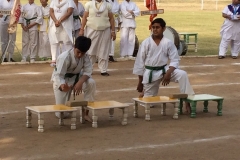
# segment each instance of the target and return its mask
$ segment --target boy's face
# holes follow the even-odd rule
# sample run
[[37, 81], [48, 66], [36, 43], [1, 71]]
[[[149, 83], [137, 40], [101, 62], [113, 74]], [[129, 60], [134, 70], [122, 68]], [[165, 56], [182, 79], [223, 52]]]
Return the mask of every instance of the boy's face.
[[41, 4], [43, 5], [47, 5], [48, 0], [40, 0]]
[[29, 2], [30, 4], [34, 3], [34, 0], [29, 0]]
[[85, 54], [85, 53], [80, 51], [78, 48], [74, 48], [74, 53], [75, 57], [79, 59], [83, 57]]
[[160, 27], [162, 26], [158, 23], [154, 23], [151, 27], [152, 28], [152, 32], [153, 36], [162, 36], [163, 35], [163, 31], [164, 32], [166, 27], [162, 28], [164, 27]]
[[240, 4], [240, 1], [238, 0], [232, 0], [232, 3], [235, 5]]

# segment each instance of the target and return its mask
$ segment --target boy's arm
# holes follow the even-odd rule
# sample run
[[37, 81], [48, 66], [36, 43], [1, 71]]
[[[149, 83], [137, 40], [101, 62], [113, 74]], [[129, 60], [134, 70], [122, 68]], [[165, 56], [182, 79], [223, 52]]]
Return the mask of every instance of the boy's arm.
[[222, 13], [222, 17], [230, 20], [232, 19], [231, 16], [232, 15], [228, 15], [224, 13]]
[[139, 48], [139, 49], [135, 62], [133, 70], [133, 74], [138, 75], [139, 81], [138, 80], [137, 90], [138, 92], [142, 92], [143, 90], [143, 83], [142, 85], [144, 70], [145, 72], [145, 62], [147, 50], [147, 47], [145, 45], [145, 41], [143, 41]]
[[89, 58], [90, 57], [86, 55], [82, 58], [84, 58], [83, 63], [84, 63], [83, 66], [82, 73], [83, 71], [82, 75], [83, 74], [74, 87], [74, 91], [75, 93], [73, 94], [78, 95], [79, 95], [80, 92], [81, 94], [82, 88], [83, 83], [87, 81], [91, 76], [92, 72], [92, 66], [91, 62]]
[[59, 57], [57, 60], [56, 65], [56, 67], [54, 73], [55, 82], [57, 85], [57, 89], [58, 87], [61, 91], [62, 87], [66, 84], [65, 78], [64, 80], [65, 76], [66, 72], [67, 74], [67, 70], [69, 63], [69, 61], [68, 60], [64, 58], [64, 59]]
[[34, 22], [28, 25], [28, 29], [29, 29], [38, 24], [42, 24], [43, 19], [43, 15], [42, 11], [40, 7], [36, 7], [37, 18], [36, 19]]
[[143, 87], [142, 80], [143, 82], [143, 77], [144, 76], [140, 75], [138, 76], [139, 80], [137, 88], [138, 93], [139, 92], [143, 92]]
[[169, 84], [170, 82], [171, 75], [176, 68], [178, 68], [179, 64], [179, 60], [180, 60], [177, 49], [173, 42], [170, 42], [166, 45], [168, 45], [168, 57], [170, 61], [169, 66], [169, 68], [166, 73], [163, 77], [162, 84], [163, 85], [165, 86]]
[[140, 11], [137, 5], [135, 3], [135, 7], [133, 11], [135, 17], [139, 16], [140, 15]]

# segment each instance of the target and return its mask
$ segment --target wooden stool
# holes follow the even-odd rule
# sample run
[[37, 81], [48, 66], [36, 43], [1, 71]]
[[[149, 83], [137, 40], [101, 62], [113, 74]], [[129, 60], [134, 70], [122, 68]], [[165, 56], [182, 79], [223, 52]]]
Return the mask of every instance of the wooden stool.
[[26, 126], [27, 128], [31, 128], [32, 127], [31, 122], [32, 113], [37, 114], [38, 116], [38, 132], [44, 132], [44, 113], [61, 112], [61, 116], [59, 120], [59, 125], [64, 125], [63, 118], [64, 111], [65, 112], [71, 112], [71, 129], [76, 129], [76, 111], [78, 110], [64, 105], [45, 105], [43, 106], [32, 106], [26, 107], [26, 121], [27, 119]]
[[133, 98], [135, 104], [134, 107], [134, 112], [133, 116], [136, 117], [138, 117], [138, 104], [141, 103], [142, 103], [144, 108], [145, 108], [145, 120], [149, 121], [150, 119], [150, 105], [163, 104], [161, 111], [162, 116], [163, 115], [166, 115], [166, 105], [167, 103], [171, 103], [174, 104], [174, 110], [175, 112], [173, 116], [174, 119], [178, 119], [178, 106], [179, 100], [177, 99], [172, 99], [166, 96], [157, 96], [153, 97], [149, 97], [137, 98]]
[[[197, 52], [197, 39], [198, 33], [183, 32], [179, 33], [180, 37], [182, 34], [184, 38], [184, 42], [185, 41], [187, 45], [194, 45], [195, 47], [195, 52]], [[190, 36], [193, 36], [195, 41], [194, 42], [190, 42], [189, 39]]]
[[189, 96], [186, 98], [180, 98], [179, 113], [182, 114], [183, 101], [189, 102], [191, 106], [191, 118], [195, 118], [196, 116], [196, 106], [198, 101], [204, 101], [204, 107], [203, 112], [207, 113], [208, 111], [208, 101], [216, 101], [218, 105], [217, 106], [217, 110], [218, 108], [217, 114], [218, 116], [222, 116], [222, 107], [223, 99], [225, 98], [221, 97], [220, 97], [208, 94], [199, 94], [195, 95]]
[[[114, 112], [114, 108], [119, 108], [123, 110], [123, 114], [122, 125], [127, 125], [128, 109], [129, 105], [125, 104], [115, 101], [97, 101], [95, 102], [88, 102], [87, 108], [91, 110], [92, 110], [92, 118], [93, 122], [92, 123], [92, 127], [96, 128], [98, 127], [97, 122], [98, 118], [97, 113], [98, 110], [105, 109], [109, 109], [109, 118], [112, 119], [113, 117]], [[82, 117], [81, 111], [80, 114], [80, 119], [84, 119]]]

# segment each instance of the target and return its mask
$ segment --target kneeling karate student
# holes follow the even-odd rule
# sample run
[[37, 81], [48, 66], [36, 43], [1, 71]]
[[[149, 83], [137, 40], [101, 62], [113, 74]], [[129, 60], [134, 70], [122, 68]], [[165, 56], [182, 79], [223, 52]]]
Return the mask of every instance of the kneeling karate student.
[[[75, 42], [75, 47], [69, 50], [64, 52], [57, 57], [56, 66], [54, 70], [52, 75], [53, 87], [55, 98], [56, 104], [65, 104], [70, 98], [72, 90], [74, 95], [79, 95], [83, 90], [84, 96], [84, 101], [94, 101], [94, 97], [96, 88], [95, 81], [91, 78], [92, 70], [92, 65], [88, 55], [85, 54], [89, 49], [91, 45], [91, 39], [83, 36], [79, 36]], [[91, 121], [90, 117], [88, 115], [88, 110], [84, 117], [86, 120]], [[56, 111], [56, 116], [60, 118], [60, 113]], [[64, 116], [65, 118], [69, 115], [65, 114]]]
[[[138, 75], [139, 81], [137, 88], [138, 92], [143, 92], [139, 95], [145, 96], [143, 97], [157, 96], [159, 88], [160, 82], [164, 86], [168, 85], [171, 82], [169, 81], [179, 83], [180, 92], [190, 95], [195, 94], [191, 86], [186, 72], [182, 70], [178, 69], [179, 65], [179, 60], [180, 60], [177, 49], [172, 41], [163, 36], [163, 33], [166, 28], [166, 23], [162, 18], [158, 18], [151, 22], [152, 31], [152, 35], [143, 41], [139, 49], [136, 60], [134, 65], [133, 74]], [[186, 102], [186, 111], [190, 114], [190, 104]], [[169, 65], [167, 64], [169, 60]]]

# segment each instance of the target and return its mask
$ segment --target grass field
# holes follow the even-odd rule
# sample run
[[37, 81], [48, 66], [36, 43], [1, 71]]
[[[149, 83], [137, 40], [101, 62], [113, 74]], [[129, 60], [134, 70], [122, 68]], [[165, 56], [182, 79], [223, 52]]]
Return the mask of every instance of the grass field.
[[[164, 9], [165, 14], [160, 14], [156, 17], [162, 17], [167, 23], [167, 26], [171, 26], [173, 28], [178, 32], [198, 32], [198, 51], [196, 54], [194, 51], [194, 47], [189, 45], [188, 53], [185, 55], [214, 55], [218, 54], [218, 48], [220, 41], [220, 35], [219, 33], [221, 25], [224, 20], [221, 15], [221, 12], [226, 5], [230, 3], [230, 1], [219, 1], [217, 5], [215, 1], [211, 0], [210, 2], [209, 0], [204, 2], [203, 10], [201, 10], [201, 5], [200, 1], [194, 0], [175, 0], [177, 1], [169, 0], [161, 0], [158, 7], [160, 9]], [[150, 35], [150, 31], [148, 30], [149, 20], [149, 16], [141, 16], [136, 18], [137, 24], [136, 34], [138, 37], [140, 43], [147, 37]], [[19, 25], [17, 35], [17, 46], [21, 51], [21, 28]], [[119, 55], [119, 32], [117, 35], [115, 54], [117, 58]], [[144, 2], [139, 2], [138, 0], [137, 4], [141, 10], [146, 10], [148, 9], [144, 6]], [[20, 56], [16, 53], [14, 57], [20, 60]], [[22, 0], [21, 3], [26, 4], [28, 0]], [[36, 4], [40, 4], [40, 1], [35, 1]], [[84, 5], [87, 2], [82, 2]]]

